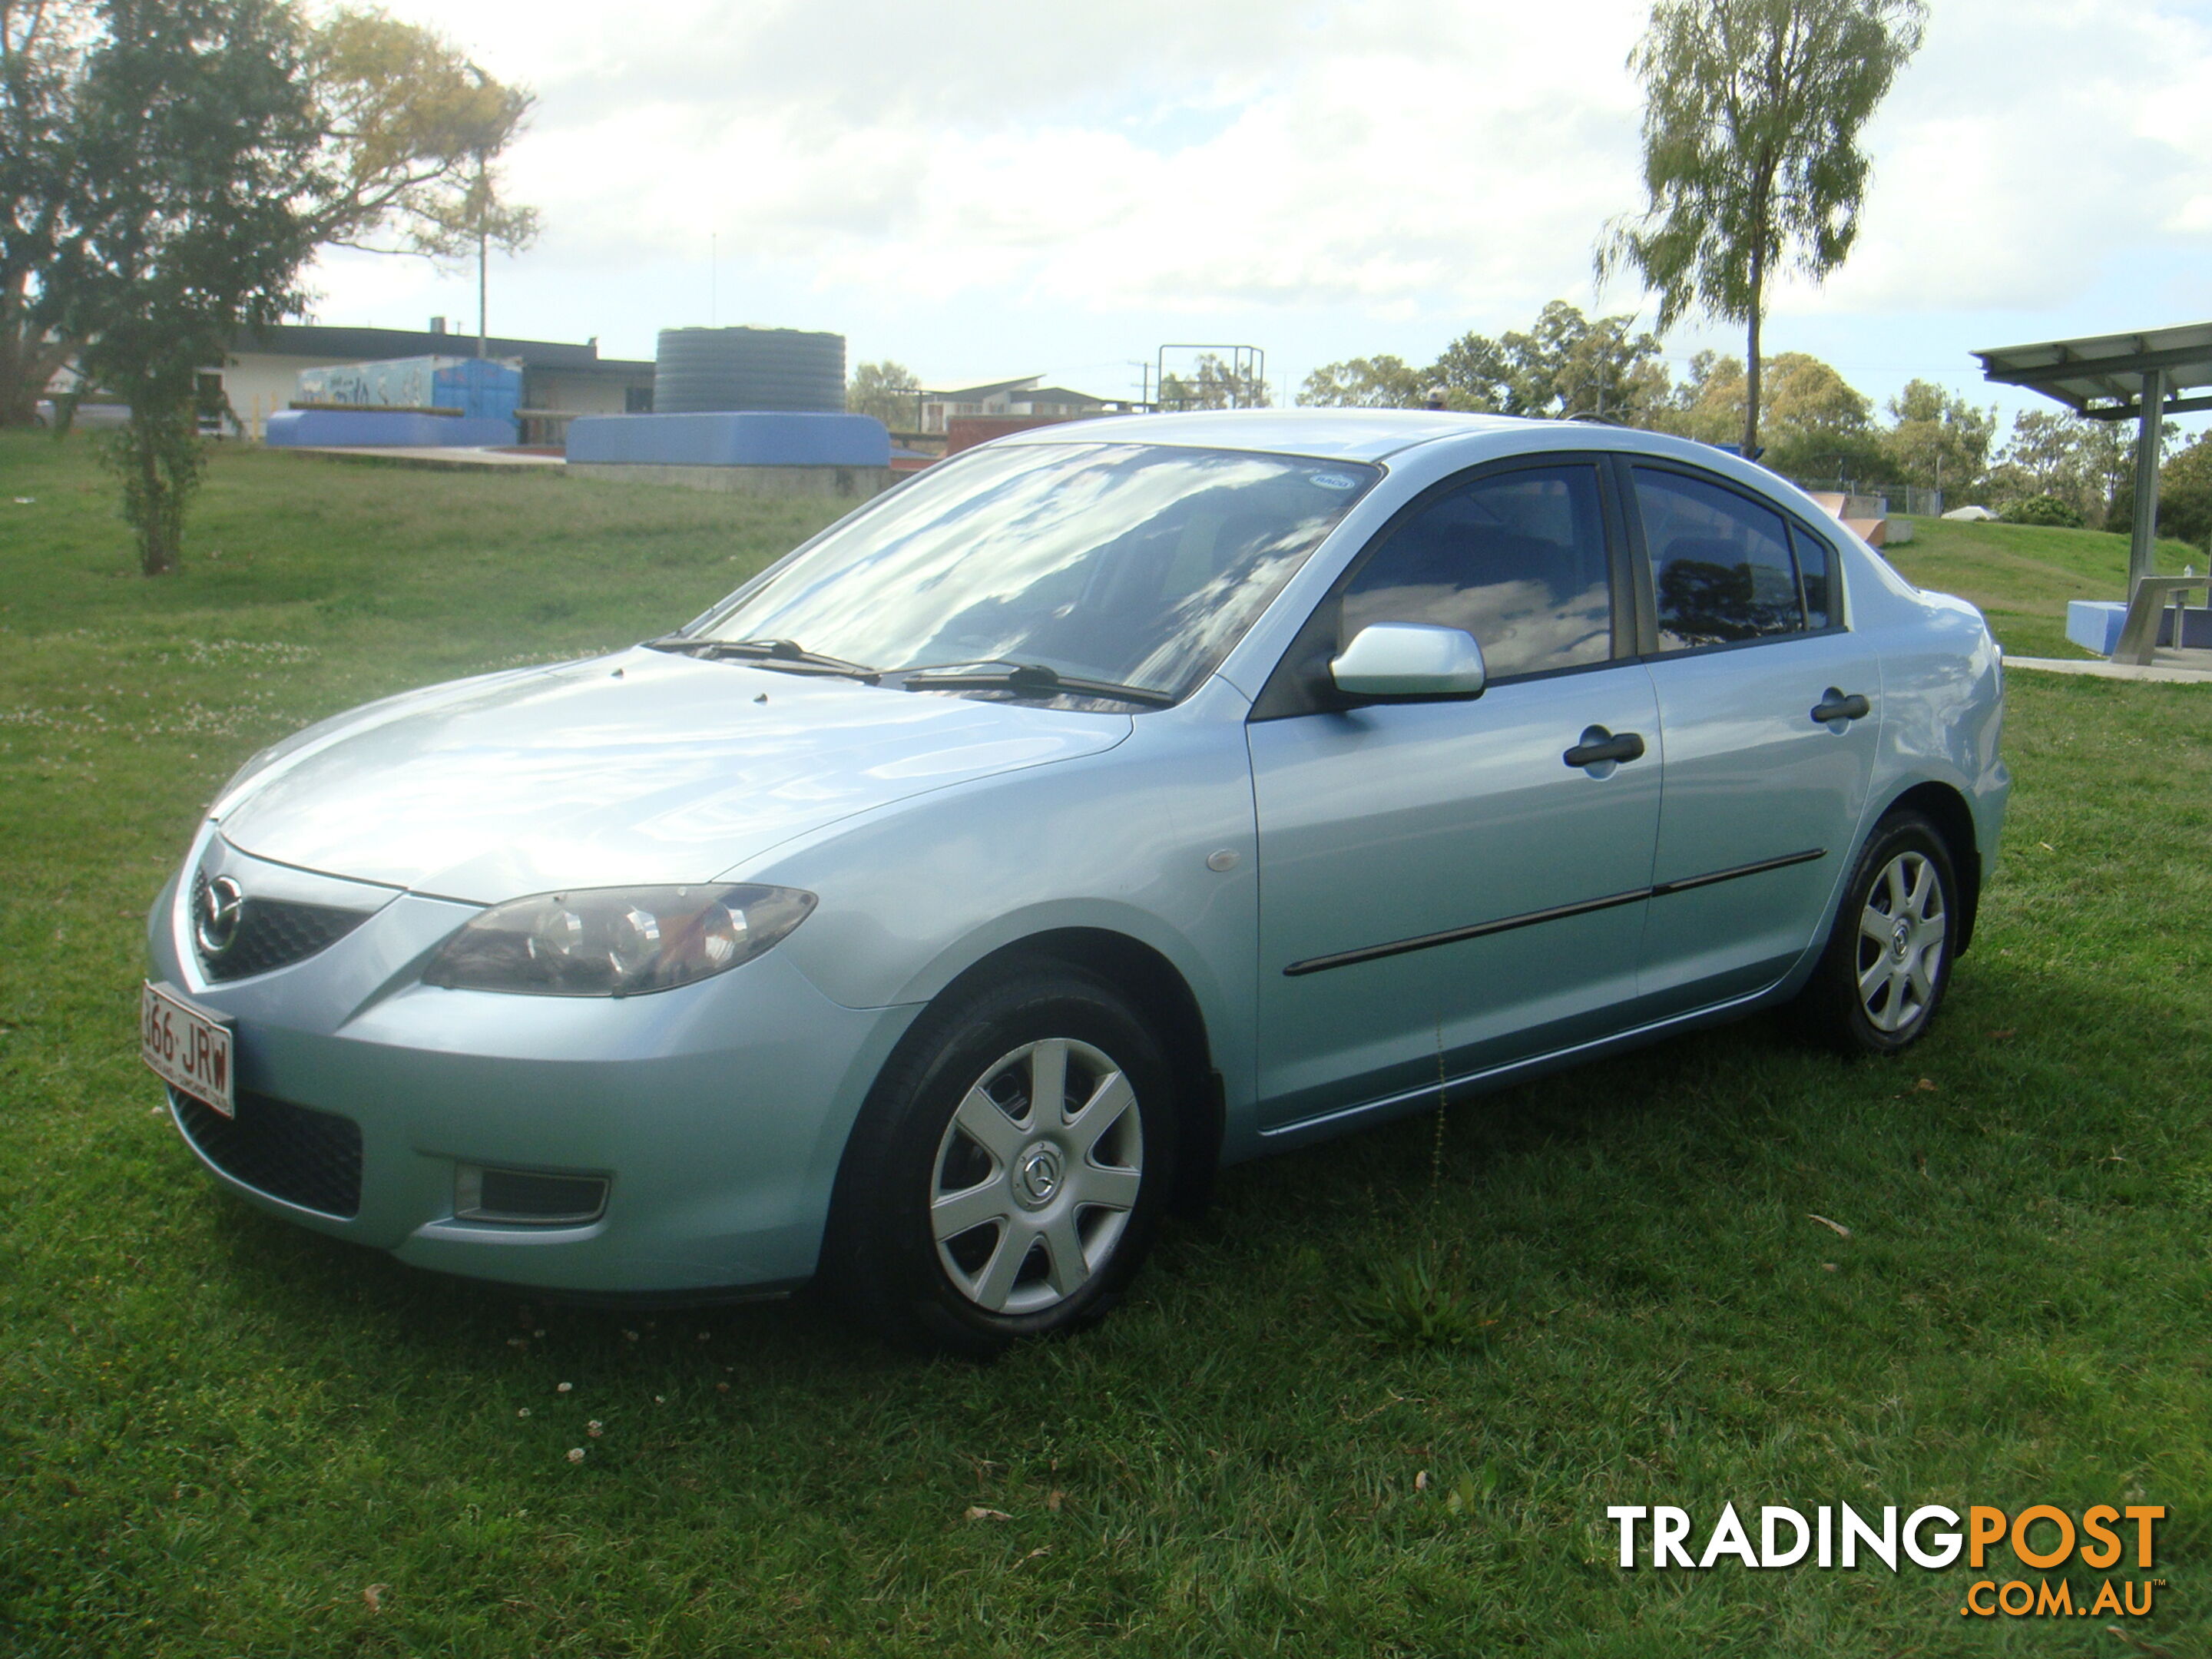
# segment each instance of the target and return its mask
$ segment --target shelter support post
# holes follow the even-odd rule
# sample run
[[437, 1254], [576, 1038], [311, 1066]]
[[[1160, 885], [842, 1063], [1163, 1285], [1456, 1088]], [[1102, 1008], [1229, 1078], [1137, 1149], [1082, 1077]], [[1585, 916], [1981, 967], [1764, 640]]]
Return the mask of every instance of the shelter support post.
[[2138, 438], [2133, 490], [2133, 514], [2129, 573], [2129, 592], [2131, 599], [2142, 580], [2154, 574], [2162, 429], [2168, 378], [2164, 368], [2154, 368], [2142, 374]]

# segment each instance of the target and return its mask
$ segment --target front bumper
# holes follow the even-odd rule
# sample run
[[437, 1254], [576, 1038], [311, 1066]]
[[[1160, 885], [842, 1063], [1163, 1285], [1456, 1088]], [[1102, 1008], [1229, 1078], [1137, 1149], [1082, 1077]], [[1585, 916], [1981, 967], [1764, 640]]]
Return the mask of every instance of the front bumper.
[[[234, 1022], [235, 1078], [240, 1091], [358, 1125], [358, 1207], [295, 1202], [266, 1190], [268, 1162], [242, 1158], [172, 1106], [180, 1132], [216, 1179], [258, 1206], [320, 1231], [378, 1247], [415, 1266], [522, 1285], [591, 1294], [698, 1293], [790, 1286], [812, 1275], [839, 1160], [866, 1091], [915, 1009], [846, 1009], [823, 995], [778, 951], [713, 979], [670, 992], [621, 1000], [534, 997], [425, 988], [418, 976], [429, 954], [474, 908], [402, 893], [334, 945], [293, 965], [233, 982], [209, 983], [189, 944], [173, 881], [156, 902], [149, 929], [154, 971]], [[591, 1176], [606, 1181], [604, 1212], [585, 1224], [516, 1224], [464, 1219], [471, 1172], [489, 1168]]]

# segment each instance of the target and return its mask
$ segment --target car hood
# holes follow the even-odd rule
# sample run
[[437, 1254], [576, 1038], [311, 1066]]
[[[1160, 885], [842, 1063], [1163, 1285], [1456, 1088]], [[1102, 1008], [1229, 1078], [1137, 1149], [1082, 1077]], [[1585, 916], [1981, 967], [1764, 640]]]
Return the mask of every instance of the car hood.
[[1133, 728], [1127, 715], [1072, 713], [937, 694], [915, 694], [640, 649], [593, 660], [431, 688], [357, 710], [307, 733], [231, 787], [214, 810], [223, 836], [245, 853], [296, 866], [482, 903], [567, 887], [710, 880], [793, 837], [854, 814], [967, 780], [1094, 753], [1123, 740]]

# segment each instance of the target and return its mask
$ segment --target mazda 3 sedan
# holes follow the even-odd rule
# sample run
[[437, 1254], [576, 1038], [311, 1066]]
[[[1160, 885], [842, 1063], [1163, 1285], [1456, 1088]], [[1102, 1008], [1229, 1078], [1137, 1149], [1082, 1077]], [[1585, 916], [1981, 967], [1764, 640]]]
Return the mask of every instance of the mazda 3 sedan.
[[1776, 1004], [1846, 1051], [1894, 1052], [1925, 1032], [1972, 930], [2007, 798], [1999, 649], [1967, 603], [1917, 590], [1792, 487], [1717, 450], [1644, 432], [1420, 412], [1295, 410], [1104, 419], [1018, 434], [939, 465], [854, 512], [676, 631], [608, 657], [493, 674], [392, 698], [315, 726], [257, 757], [223, 789], [153, 916], [142, 1037], [185, 1139], [217, 1180], [257, 1206], [422, 1267], [573, 1295], [729, 1297], [824, 1281], [887, 1334], [969, 1353], [1097, 1319], [1129, 1282], [1169, 1206], [1196, 1201], [1215, 1168], [1436, 1105], [1551, 1069]]

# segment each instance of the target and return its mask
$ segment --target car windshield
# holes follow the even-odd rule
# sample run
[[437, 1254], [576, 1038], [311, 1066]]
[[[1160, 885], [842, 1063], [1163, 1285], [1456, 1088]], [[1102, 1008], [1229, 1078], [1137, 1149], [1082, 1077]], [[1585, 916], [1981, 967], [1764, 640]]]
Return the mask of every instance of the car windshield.
[[988, 664], [1036, 665], [1063, 678], [1139, 688], [1170, 699], [1187, 694], [1209, 673], [1304, 560], [1380, 475], [1371, 465], [1267, 454], [1129, 444], [1071, 443], [986, 448], [920, 477], [878, 505], [838, 527], [710, 615], [688, 637], [699, 641], [769, 641], [884, 672]]

